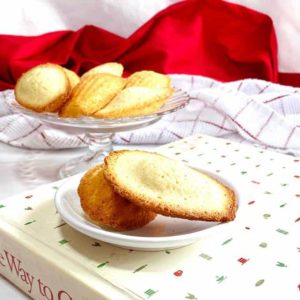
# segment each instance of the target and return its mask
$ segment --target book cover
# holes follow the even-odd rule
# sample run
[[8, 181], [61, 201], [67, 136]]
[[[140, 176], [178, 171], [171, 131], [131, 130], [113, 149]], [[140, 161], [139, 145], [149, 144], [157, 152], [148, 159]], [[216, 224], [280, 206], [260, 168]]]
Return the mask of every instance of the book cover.
[[[97, 274], [89, 271], [87, 267], [80, 265], [66, 253], [60, 253], [55, 246], [62, 247], [67, 242], [59, 232], [59, 228], [65, 225], [56, 212], [53, 202], [53, 193], [63, 181], [53, 185], [46, 185], [41, 188], [28, 193], [18, 195], [1, 202], [0, 203], [1, 212], [5, 213], [0, 218], [0, 273], [34, 299], [58, 299], [62, 300], [77, 299], [108, 299], [109, 294], [115, 299], [132, 299], [132, 295], [129, 297], [130, 292], [121, 289]], [[47, 229], [52, 229], [58, 233], [55, 237], [51, 236], [47, 236]], [[53, 243], [54, 247], [47, 242]], [[52, 195], [51, 199], [47, 196]], [[31, 214], [34, 209], [35, 213]]]

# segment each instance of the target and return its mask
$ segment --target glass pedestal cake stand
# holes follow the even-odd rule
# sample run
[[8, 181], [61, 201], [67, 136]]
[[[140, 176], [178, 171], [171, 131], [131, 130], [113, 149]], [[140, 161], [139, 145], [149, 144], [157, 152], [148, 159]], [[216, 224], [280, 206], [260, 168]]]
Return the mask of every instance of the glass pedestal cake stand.
[[103, 160], [108, 153], [113, 150], [112, 145], [112, 137], [117, 132], [134, 130], [148, 126], [160, 120], [162, 116], [176, 111], [184, 107], [189, 101], [190, 97], [185, 91], [177, 90], [156, 113], [137, 117], [130, 117], [114, 119], [102, 119], [90, 117], [70, 118], [61, 118], [55, 113], [39, 113], [28, 110], [18, 104], [13, 96], [8, 100], [10, 106], [13, 111], [39, 120], [49, 124], [54, 128], [62, 130], [68, 133], [79, 134], [85, 134], [88, 142], [88, 149], [84, 155], [66, 162], [59, 170], [59, 177], [62, 178], [68, 177], [84, 171]]

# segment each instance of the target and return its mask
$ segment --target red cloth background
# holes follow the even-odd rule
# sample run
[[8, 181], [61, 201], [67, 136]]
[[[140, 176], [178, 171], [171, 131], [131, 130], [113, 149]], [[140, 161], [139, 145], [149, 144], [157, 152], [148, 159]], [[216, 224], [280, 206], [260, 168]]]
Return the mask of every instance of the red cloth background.
[[167, 73], [177, 73], [207, 76], [222, 81], [228, 81], [246, 78], [259, 78], [278, 83], [278, 77], [289, 84], [289, 79], [295, 85], [300, 85], [300, 78], [291, 74], [279, 77], [277, 65], [277, 54], [276, 37], [271, 19], [267, 16], [241, 6], [217, 0], [188, 0], [175, 4], [160, 12], [141, 27], [127, 39], [123, 38], [97, 27], [91, 26], [86, 26], [77, 31], [64, 31], [54, 32], [38, 36], [22, 36], [0, 35], [0, 89], [12, 88], [17, 79], [23, 72], [40, 63], [53, 62], [74, 70], [81, 74], [92, 67], [105, 62], [116, 61], [122, 63], [128, 73], [143, 69], [147, 69]]

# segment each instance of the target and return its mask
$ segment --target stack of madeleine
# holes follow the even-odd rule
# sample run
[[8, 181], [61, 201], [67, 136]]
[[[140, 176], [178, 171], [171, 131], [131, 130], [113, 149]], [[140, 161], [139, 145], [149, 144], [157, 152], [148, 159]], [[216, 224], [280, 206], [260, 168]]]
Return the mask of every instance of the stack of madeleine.
[[103, 164], [94, 167], [87, 171], [81, 179], [78, 189], [81, 206], [87, 217], [97, 224], [116, 230], [130, 230], [140, 228], [156, 218], [156, 214], [172, 217], [194, 220], [221, 222], [232, 221], [235, 217], [237, 203], [234, 192], [228, 187], [211, 176], [187, 166], [181, 162], [168, 158], [157, 153], [137, 150], [112, 151], [105, 159]]
[[95, 67], [86, 72], [80, 77], [74, 72], [58, 65], [50, 63], [39, 65], [25, 72], [18, 80], [15, 87], [15, 97], [17, 102], [21, 105], [31, 110], [38, 112], [57, 112], [60, 117], [73, 118], [84, 116], [90, 116], [98, 118], [117, 118], [148, 115], [156, 112], [175, 91], [172, 87], [170, 78], [166, 75], [151, 71], [142, 71], [136, 72], [127, 78], [122, 77], [124, 67], [120, 63], [114, 62], [110, 62]]

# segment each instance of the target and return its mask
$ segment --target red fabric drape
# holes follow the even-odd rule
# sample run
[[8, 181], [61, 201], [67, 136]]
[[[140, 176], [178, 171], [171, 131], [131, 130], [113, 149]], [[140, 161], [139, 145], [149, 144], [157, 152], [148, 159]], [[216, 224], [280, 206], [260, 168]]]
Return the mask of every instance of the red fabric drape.
[[97, 27], [91, 26], [86, 26], [77, 31], [64, 31], [54, 32], [38, 36], [22, 36], [0, 35], [0, 89], [11, 88], [22, 73], [28, 69], [40, 63], [51, 62], [59, 64], [74, 70], [80, 74], [92, 67], [108, 61], [117, 61], [123, 64], [128, 73], [143, 69], [147, 69], [167, 73], [177, 73], [207, 76], [222, 81], [228, 81], [246, 78], [257, 78], [278, 82], [276, 37], [271, 19], [267, 16], [241, 6], [217, 0], [187, 0], [173, 5], [160, 12], [141, 27], [127, 39], [123, 38]]

